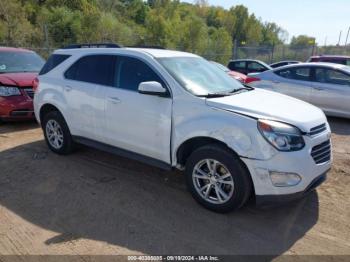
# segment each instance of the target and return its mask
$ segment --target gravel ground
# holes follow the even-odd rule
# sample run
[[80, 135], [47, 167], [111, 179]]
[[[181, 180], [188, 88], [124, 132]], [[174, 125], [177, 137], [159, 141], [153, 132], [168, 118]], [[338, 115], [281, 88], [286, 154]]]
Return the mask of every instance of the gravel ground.
[[258, 208], [251, 204], [237, 212], [223, 215], [208, 211], [197, 204], [186, 190], [183, 174], [175, 171], [168, 172], [133, 161], [88, 148], [83, 147], [70, 156], [59, 156], [50, 152], [44, 142], [42, 132], [35, 123], [8, 123], [0, 125], [0, 255], [49, 254], [93, 255], [102, 254], [201, 254], [223, 255], [238, 254], [267, 254], [276, 257], [283, 254], [314, 255], [350, 255], [350, 120], [333, 118], [329, 119], [332, 129], [334, 164], [327, 181], [316, 191], [299, 201], [281, 207], [267, 208]]

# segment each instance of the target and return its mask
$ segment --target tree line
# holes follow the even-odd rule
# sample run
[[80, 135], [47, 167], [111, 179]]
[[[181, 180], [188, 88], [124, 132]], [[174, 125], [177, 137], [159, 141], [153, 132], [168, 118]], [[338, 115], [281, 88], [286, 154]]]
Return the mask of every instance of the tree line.
[[211, 55], [219, 61], [227, 61], [232, 51], [234, 43], [244, 45], [268, 46], [277, 45], [287, 41], [289, 34], [276, 23], [263, 21], [253, 14], [243, 5], [234, 6], [229, 9], [209, 5], [206, 0], [198, 0], [193, 4], [182, 2], [178, 0], [32, 0], [2, 0], [0, 4], [0, 42], [7, 45], [20, 46], [41, 47], [48, 46], [57, 48], [71, 43], [114, 42], [127, 46], [141, 45], [160, 46], [187, 51], [207, 56]]

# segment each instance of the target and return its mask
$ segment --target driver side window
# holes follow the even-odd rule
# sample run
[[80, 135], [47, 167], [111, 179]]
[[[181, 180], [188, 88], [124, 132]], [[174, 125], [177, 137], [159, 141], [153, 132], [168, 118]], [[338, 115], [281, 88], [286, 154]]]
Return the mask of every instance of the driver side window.
[[333, 84], [340, 85], [350, 85], [350, 76], [338, 71], [329, 69], [321, 68], [317, 68], [315, 71], [315, 78], [316, 82]]
[[165, 87], [164, 83], [161, 79], [147, 64], [137, 58], [120, 56], [117, 59], [116, 72], [114, 82], [114, 86], [123, 89], [133, 91], [138, 91], [138, 87], [140, 83], [149, 81], [153, 81], [161, 83], [163, 87]]

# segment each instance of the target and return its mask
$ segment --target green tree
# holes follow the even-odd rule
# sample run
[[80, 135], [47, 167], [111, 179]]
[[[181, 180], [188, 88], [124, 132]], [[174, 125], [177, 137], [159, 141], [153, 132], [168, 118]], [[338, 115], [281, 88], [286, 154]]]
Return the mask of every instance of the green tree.
[[54, 7], [49, 11], [45, 14], [46, 18], [47, 27], [52, 41], [56, 46], [60, 46], [75, 43], [79, 42], [78, 41], [82, 26], [81, 25], [81, 13], [78, 11], [73, 11], [65, 7]]
[[19, 2], [13, 1], [0, 1], [0, 33], [1, 41], [6, 43], [7, 45], [20, 46], [24, 46], [32, 42], [32, 40], [35, 30], [32, 24], [28, 20], [25, 13], [24, 9]]
[[207, 51], [205, 55], [208, 59], [216, 61], [223, 64], [227, 64], [229, 60], [231, 57], [232, 48], [232, 44], [231, 37], [227, 31], [223, 28], [215, 29], [217, 28], [211, 28], [209, 31], [209, 43], [207, 47]]
[[300, 35], [296, 37], [293, 36], [291, 42], [290, 47], [293, 49], [300, 49], [309, 47], [314, 45], [315, 43], [315, 39], [316, 38], [305, 35]]
[[147, 44], [151, 45], [167, 47], [170, 43], [170, 39], [171, 31], [169, 23], [166, 20], [162, 15], [158, 13], [154, 10], [153, 10], [151, 11], [150, 11], [146, 19], [146, 23], [145, 23], [147, 30], [147, 38], [146, 40]]
[[209, 40], [208, 37], [207, 27], [203, 20], [200, 18], [196, 16], [190, 16], [184, 21], [184, 25], [181, 42], [182, 44], [182, 49], [193, 53], [204, 54], [208, 45]]

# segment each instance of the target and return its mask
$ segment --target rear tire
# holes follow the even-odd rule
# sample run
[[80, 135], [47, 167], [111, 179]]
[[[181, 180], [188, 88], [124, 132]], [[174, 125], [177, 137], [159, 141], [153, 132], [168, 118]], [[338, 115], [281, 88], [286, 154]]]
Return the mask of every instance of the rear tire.
[[69, 154], [73, 151], [74, 145], [70, 131], [64, 118], [60, 112], [56, 111], [51, 111], [46, 114], [43, 118], [42, 126], [46, 142], [51, 151], [58, 154], [65, 155]]
[[186, 168], [185, 172], [187, 185], [189, 190], [196, 201], [206, 208], [216, 212], [224, 213], [239, 209], [245, 204], [251, 195], [252, 191], [252, 184], [249, 172], [241, 160], [230, 150], [219, 144], [211, 144], [199, 148], [191, 154], [186, 163]]

